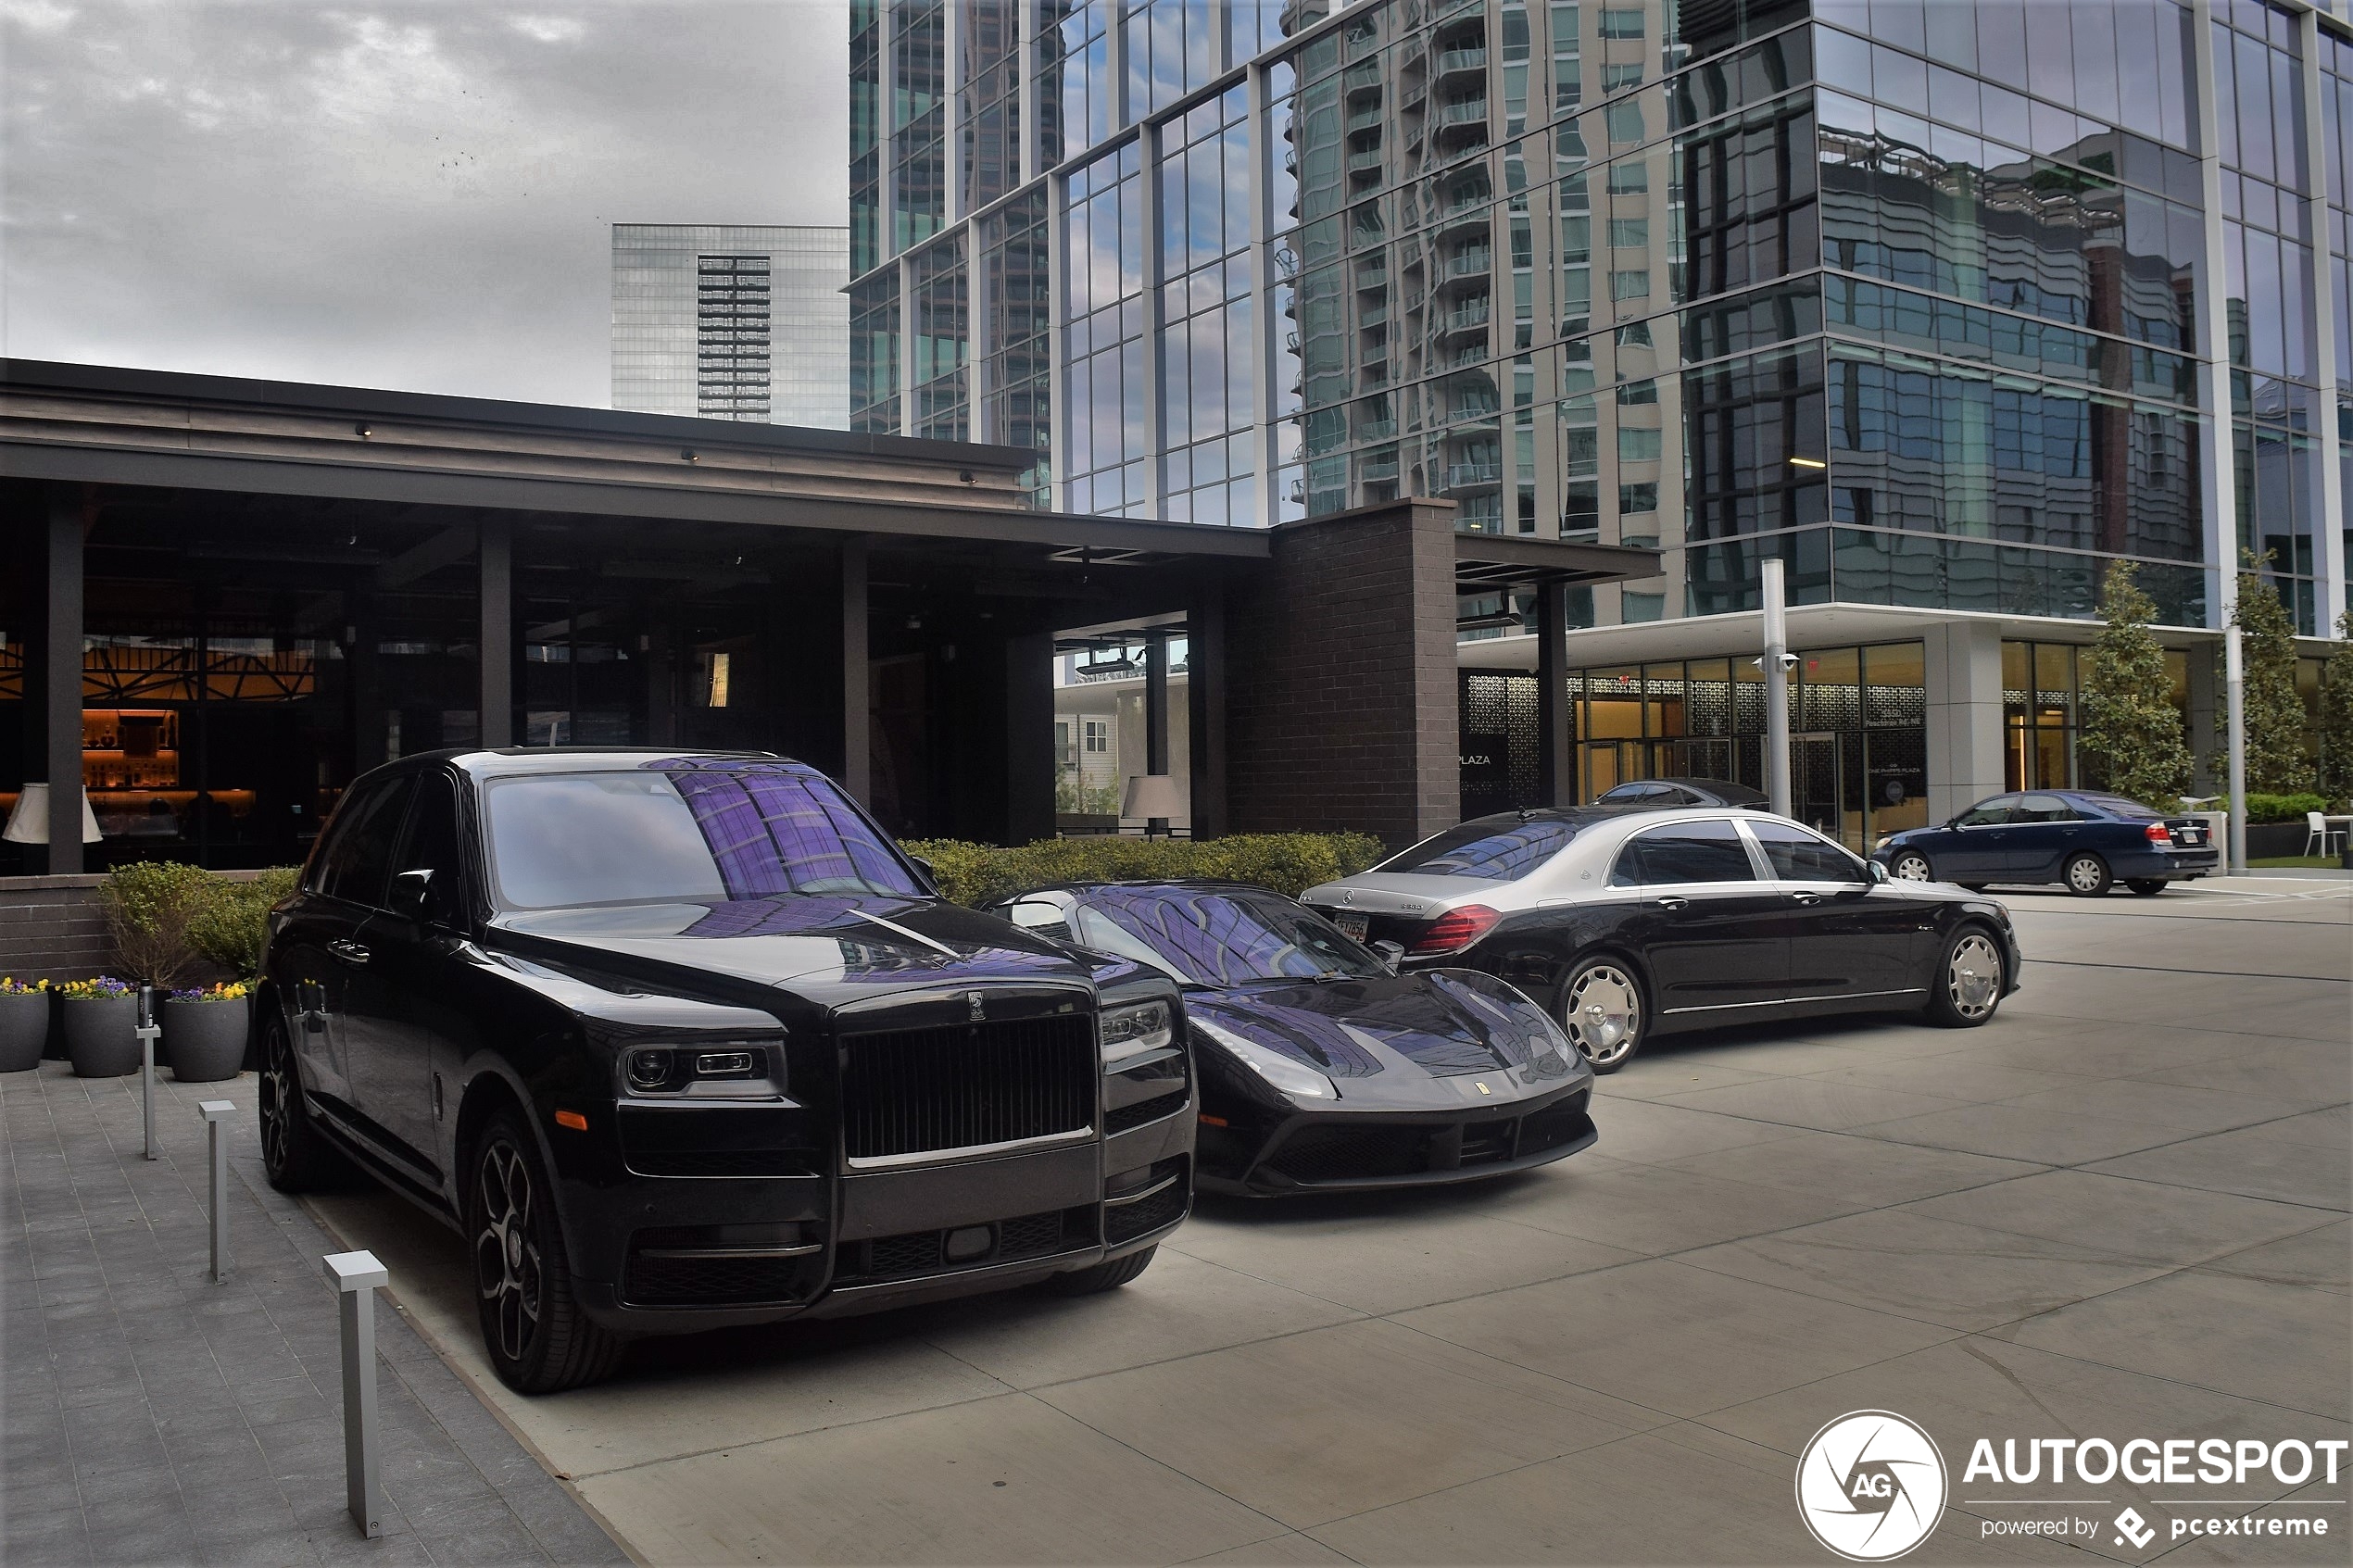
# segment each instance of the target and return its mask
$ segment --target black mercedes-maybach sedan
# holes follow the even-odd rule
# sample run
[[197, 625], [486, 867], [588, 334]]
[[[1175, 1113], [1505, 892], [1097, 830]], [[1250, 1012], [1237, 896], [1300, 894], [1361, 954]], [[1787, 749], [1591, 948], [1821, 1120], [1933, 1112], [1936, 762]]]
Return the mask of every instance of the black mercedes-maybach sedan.
[[1266, 1196], [1340, 1188], [1415, 1185], [1484, 1178], [1554, 1161], [1596, 1141], [1589, 1103], [1594, 1075], [1559, 1027], [1513, 986], [1476, 971], [1443, 968], [1396, 973], [1393, 957], [1376, 955], [1297, 902], [1262, 888], [1220, 882], [1065, 884], [1028, 891], [994, 906], [1015, 924], [1165, 972], [1180, 984], [1201, 1085], [1198, 1183], [1207, 1190]]
[[1499, 814], [1465, 822], [1405, 849], [1365, 872], [1307, 890], [1302, 900], [1361, 940], [1399, 943], [1406, 968], [1439, 965], [1483, 970], [1542, 1001], [1598, 1073], [1622, 1069], [1653, 1036], [1678, 1031], [1834, 1012], [1918, 1010], [1945, 1026], [1982, 1026], [2019, 984], [2023, 958], [2007, 909], [1997, 900], [1953, 886], [1891, 880], [1885, 869], [1780, 816], [1730, 809], [1664, 809], [1597, 807]]
[[471, 1248], [488, 1358], [510, 1386], [542, 1393], [606, 1376], [628, 1337], [870, 1310], [1041, 1282], [1076, 1295], [1134, 1279], [1190, 1205], [1195, 1103], [1178, 988], [1155, 967], [1086, 955], [939, 899], [925, 872], [821, 773], [773, 756], [537, 749], [432, 753], [371, 771], [349, 788], [272, 925], [263, 973], [261, 1123], [267, 1174], [283, 1191], [324, 1181], [346, 1158], [458, 1230]]

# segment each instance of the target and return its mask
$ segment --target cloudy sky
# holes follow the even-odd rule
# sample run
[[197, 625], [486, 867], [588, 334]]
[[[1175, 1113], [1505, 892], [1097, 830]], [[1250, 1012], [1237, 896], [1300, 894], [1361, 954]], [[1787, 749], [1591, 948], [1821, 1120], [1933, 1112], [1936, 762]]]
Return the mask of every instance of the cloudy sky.
[[0, 354], [598, 406], [609, 403], [609, 225], [615, 221], [846, 222], [846, 0], [545, 0], [530, 5], [411, 0], [345, 7], [328, 0], [0, 0]]

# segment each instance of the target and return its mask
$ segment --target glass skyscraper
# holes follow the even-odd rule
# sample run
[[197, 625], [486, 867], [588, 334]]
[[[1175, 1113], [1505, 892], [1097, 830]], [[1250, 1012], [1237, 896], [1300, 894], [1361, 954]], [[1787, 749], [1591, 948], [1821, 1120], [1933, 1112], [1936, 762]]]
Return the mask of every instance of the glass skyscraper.
[[[2160, 0], [852, 0], [852, 427], [1006, 443], [1037, 451], [1039, 499], [1060, 509], [1257, 527], [1408, 495], [1451, 498], [1463, 530], [1657, 546], [1664, 577], [1572, 599], [1583, 691], [1638, 696], [1642, 715], [1579, 710], [1585, 784], [1688, 763], [1750, 771], [1754, 742], [1711, 760], [1673, 729], [1705, 708], [1741, 712], [1729, 686], [1703, 703], [1683, 661], [1749, 646], [1763, 558], [1786, 561], [1799, 634], [1843, 640], [1831, 668], [1853, 670], [1822, 790], [1852, 837], [1893, 793], [2074, 783], [2072, 659], [2109, 560], [2132, 559], [2183, 650], [2180, 701], [2196, 715], [2212, 701], [2200, 638], [2226, 620], [2237, 551], [2259, 553], [2306, 634], [2323, 633], [2347, 598], [2344, 472], [2353, 446], [2353, 303], [2347, 287], [2353, 55], [2345, 6]], [[1912, 677], [1903, 763], [1870, 761], [1867, 644]], [[1517, 606], [1465, 603], [1464, 620], [1492, 633]], [[1509, 664], [1510, 649], [1467, 644], [1466, 663]], [[2064, 684], [2044, 675], [2036, 648], [2068, 657]]]
[[612, 406], [619, 409], [837, 429], [846, 426], [848, 230], [838, 226], [615, 224], [612, 229]]

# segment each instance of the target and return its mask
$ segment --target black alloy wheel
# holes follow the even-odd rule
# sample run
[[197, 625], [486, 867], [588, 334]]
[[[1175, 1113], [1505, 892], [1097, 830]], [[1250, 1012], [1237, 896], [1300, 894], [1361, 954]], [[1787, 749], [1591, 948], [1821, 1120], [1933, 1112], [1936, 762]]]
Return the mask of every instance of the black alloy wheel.
[[273, 1000], [264, 1024], [258, 1098], [258, 1117], [265, 1175], [275, 1190], [296, 1195], [333, 1185], [351, 1169], [343, 1155], [328, 1142], [312, 1119], [303, 1095], [298, 1070], [284, 1022], [279, 1016]]
[[553, 1195], [533, 1139], [504, 1111], [491, 1120], [475, 1141], [467, 1164], [467, 1234], [472, 1237], [480, 1320], [486, 1352], [502, 1381], [521, 1393], [548, 1393], [596, 1382], [610, 1375], [623, 1348], [622, 1337], [587, 1318], [574, 1298]]
[[1930, 863], [1919, 851], [1906, 850], [1895, 856], [1890, 867], [1891, 879], [1916, 882], [1929, 882], [1936, 880]]
[[1962, 927], [1946, 946], [1931, 980], [1928, 1013], [1932, 1022], [1949, 1027], [1980, 1027], [1994, 1017], [2003, 997], [2007, 971], [1999, 942], [1982, 927], [1974, 924]]
[[1567, 1034], [1596, 1074], [1606, 1074], [1618, 1071], [1636, 1056], [1642, 1043], [1646, 1019], [1642, 987], [1629, 967], [1614, 956], [1604, 955], [1582, 960], [1572, 972], [1561, 991], [1562, 1024]]
[[2070, 856], [2063, 870], [2063, 882], [2070, 893], [2082, 897], [2103, 897], [2111, 887], [2111, 875], [2104, 860], [2097, 855], [2087, 851]]

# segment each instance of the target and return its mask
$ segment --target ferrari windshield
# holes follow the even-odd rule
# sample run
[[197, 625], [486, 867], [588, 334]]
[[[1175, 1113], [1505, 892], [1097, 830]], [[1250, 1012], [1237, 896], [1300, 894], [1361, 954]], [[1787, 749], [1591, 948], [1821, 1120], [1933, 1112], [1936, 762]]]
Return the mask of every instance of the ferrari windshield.
[[488, 783], [484, 794], [492, 877], [499, 903], [512, 909], [545, 909], [638, 902], [749, 900], [794, 894], [925, 896], [926, 891], [876, 828], [824, 776], [799, 765], [664, 758], [638, 769], [510, 777]]
[[1263, 981], [1378, 977], [1388, 972], [1377, 959], [1313, 912], [1275, 896], [1223, 889], [1103, 887], [1087, 891], [1072, 910], [1071, 935], [1082, 946], [1150, 964], [1184, 983], [1219, 988]]

